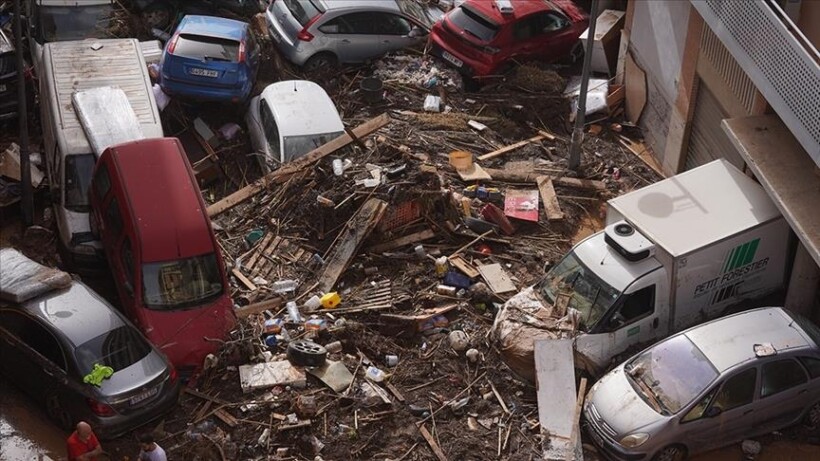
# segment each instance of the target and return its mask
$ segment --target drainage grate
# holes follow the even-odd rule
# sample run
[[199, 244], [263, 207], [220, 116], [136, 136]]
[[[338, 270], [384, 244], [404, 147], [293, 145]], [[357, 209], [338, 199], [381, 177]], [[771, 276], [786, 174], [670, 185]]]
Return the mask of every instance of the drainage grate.
[[768, 4], [761, 0], [749, 1], [721, 0], [690, 0], [704, 20], [721, 40], [804, 148], [809, 153], [816, 164], [820, 165], [820, 68], [813, 55], [802, 46]]

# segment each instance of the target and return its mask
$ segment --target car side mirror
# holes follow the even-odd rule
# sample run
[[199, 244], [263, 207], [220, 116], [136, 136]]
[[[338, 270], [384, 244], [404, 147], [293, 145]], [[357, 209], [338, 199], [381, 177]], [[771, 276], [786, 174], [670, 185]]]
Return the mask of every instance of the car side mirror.
[[415, 38], [422, 37], [427, 35], [427, 31], [422, 28], [418, 26], [413, 26], [410, 30], [408, 34], [408, 37]]
[[708, 408], [704, 414], [706, 417], [711, 418], [715, 417], [721, 414], [722, 413], [722, 409], [718, 407], [714, 406], [713, 406], [709, 408]]
[[619, 313], [614, 313], [609, 322], [610, 327], [614, 328], [618, 328], [625, 324], [625, 318]]

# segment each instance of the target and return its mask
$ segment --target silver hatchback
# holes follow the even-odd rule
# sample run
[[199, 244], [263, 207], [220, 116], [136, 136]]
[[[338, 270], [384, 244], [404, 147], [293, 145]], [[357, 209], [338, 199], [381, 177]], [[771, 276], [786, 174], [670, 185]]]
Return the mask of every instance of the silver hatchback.
[[436, 18], [434, 10], [424, 7], [412, 0], [273, 0], [266, 11], [266, 21], [270, 35], [280, 51], [287, 59], [309, 71], [342, 63], [360, 63], [392, 51], [415, 45], [424, 40]]
[[745, 312], [706, 323], [673, 336], [643, 351], [607, 374], [591, 388], [583, 407], [587, 431], [597, 446], [610, 458], [620, 460], [647, 460], [662, 461], [683, 460], [689, 455], [709, 450], [784, 428], [804, 420], [816, 427], [820, 422], [820, 329], [808, 320], [779, 308], [764, 308]]

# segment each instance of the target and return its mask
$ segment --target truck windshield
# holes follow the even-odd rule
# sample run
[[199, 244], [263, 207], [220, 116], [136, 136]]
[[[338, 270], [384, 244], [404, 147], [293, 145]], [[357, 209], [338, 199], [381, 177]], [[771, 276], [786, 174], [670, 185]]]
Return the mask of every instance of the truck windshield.
[[284, 161], [287, 162], [299, 157], [311, 151], [344, 134], [343, 132], [328, 133], [315, 135], [291, 136], [284, 136], [284, 152], [285, 156]]
[[112, 25], [112, 19], [115, 13], [112, 3], [90, 6], [38, 6], [37, 37], [39, 42], [48, 42], [78, 40], [89, 38], [115, 38], [109, 29]]
[[671, 414], [676, 413], [686, 406], [717, 378], [718, 374], [713, 365], [695, 345], [685, 335], [681, 334], [650, 348], [625, 365], [625, 370], [637, 392], [661, 414]]
[[557, 299], [564, 295], [568, 298], [567, 307], [578, 310], [581, 330], [586, 331], [591, 330], [620, 295], [618, 291], [606, 283], [593, 272], [583, 265], [573, 253], [569, 253], [560, 263], [550, 270], [539, 286], [539, 291], [551, 304], [555, 305]]
[[157, 310], [170, 310], [194, 307], [208, 302], [220, 296], [224, 290], [222, 279], [214, 252], [206, 255], [172, 261], [142, 264], [143, 286], [144, 305]]
[[88, 191], [92, 177], [93, 170], [96, 160], [94, 154], [83, 154], [79, 155], [70, 155], [65, 158], [65, 179], [64, 183], [65, 191], [65, 207], [70, 210], [77, 212], [89, 212], [89, 200]]
[[135, 329], [129, 326], [124, 325], [96, 337], [77, 347], [75, 352], [80, 374], [85, 375], [91, 372], [96, 364], [112, 367], [115, 372], [126, 368], [139, 361], [151, 352], [151, 347]]

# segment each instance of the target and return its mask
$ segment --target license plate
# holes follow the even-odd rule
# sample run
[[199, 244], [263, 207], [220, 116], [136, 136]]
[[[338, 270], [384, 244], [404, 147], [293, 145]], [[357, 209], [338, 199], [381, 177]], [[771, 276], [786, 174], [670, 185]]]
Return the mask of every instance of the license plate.
[[446, 51], [442, 51], [442, 57], [446, 60], [458, 67], [460, 67], [463, 65], [463, 61], [454, 56], [448, 52]]
[[206, 69], [197, 68], [194, 68], [190, 69], [189, 73], [193, 75], [209, 77], [218, 77], [219, 73], [218, 71]]
[[155, 387], [145, 391], [131, 398], [129, 402], [132, 405], [138, 404], [140, 402], [157, 394], [159, 387]]

